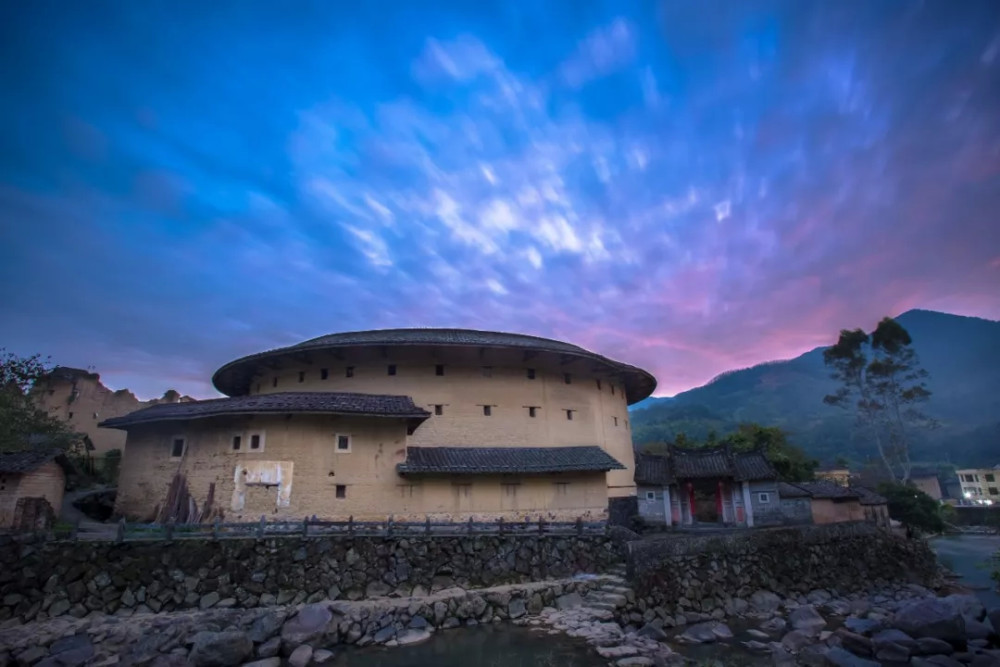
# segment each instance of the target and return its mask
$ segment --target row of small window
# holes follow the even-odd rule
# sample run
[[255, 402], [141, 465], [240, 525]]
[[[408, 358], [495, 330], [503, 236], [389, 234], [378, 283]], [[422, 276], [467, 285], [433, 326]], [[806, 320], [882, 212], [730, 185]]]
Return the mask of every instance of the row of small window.
[[[483, 377], [492, 377], [494, 367], [490, 366], [482, 366], [481, 370]], [[389, 364], [387, 367], [387, 375], [396, 377], [398, 368], [396, 364]], [[536, 369], [532, 368], [525, 368], [527, 379], [532, 380], [537, 378]], [[355, 367], [349, 366], [344, 369], [345, 373], [344, 377], [351, 378], [355, 376]], [[435, 365], [435, 374], [438, 376], [445, 376], [445, 365]], [[325, 380], [329, 379], [329, 368], [320, 368], [320, 380]], [[572, 384], [572, 374], [568, 373], [563, 373], [563, 379], [565, 384]], [[306, 371], [298, 371], [298, 383], [305, 383]], [[597, 390], [601, 391], [603, 386], [601, 379], [596, 379]], [[278, 377], [272, 377], [272, 388], [278, 387]], [[615, 386], [609, 383], [611, 396], [615, 396]], [[257, 394], [261, 389], [261, 385], [257, 384]]]
[[[240, 434], [235, 434], [231, 437], [230, 444], [231, 451], [238, 452], [244, 451], [259, 452], [264, 450], [265, 432], [256, 432], [248, 435]], [[184, 455], [186, 448], [186, 439], [182, 437], [172, 438], [171, 449], [171, 458], [179, 458]], [[335, 434], [336, 451], [348, 453], [351, 451], [351, 436], [344, 434]]]
[[[978, 474], [962, 474], [962, 481], [969, 482], [976, 482], [980, 481]], [[986, 482], [995, 482], [995, 474], [985, 474], [984, 477]]]
[[[471, 497], [472, 483], [454, 483], [453, 488], [457, 496], [461, 498], [467, 498]], [[504, 496], [509, 498], [516, 496], [520, 483], [517, 482], [501, 483], [501, 490]], [[569, 487], [569, 482], [554, 482], [554, 490], [556, 496], [564, 496], [568, 495]], [[412, 497], [416, 488], [414, 484], [398, 485], [399, 492], [401, 497]], [[334, 492], [335, 498], [344, 500], [347, 496], [347, 485], [341, 484], [336, 484]]]
[[[523, 406], [528, 412], [529, 418], [536, 418], [542, 406]], [[492, 409], [499, 406], [488, 404], [479, 404], [482, 409], [484, 416], [492, 416]], [[433, 404], [435, 416], [440, 416], [444, 414], [444, 404]], [[574, 414], [580, 410], [570, 409], [563, 409], [566, 415], [567, 420], [574, 420]], [[614, 426], [618, 426], [618, 416], [612, 416]], [[625, 420], [625, 426], [628, 427], [628, 420]]]
[[[963, 493], [973, 496], [980, 496], [985, 495], [980, 487], [963, 487]], [[1000, 495], [1000, 487], [988, 487], [987, 491], [989, 495]]]
[[[759, 492], [757, 495], [757, 501], [763, 504], [770, 503], [770, 497], [769, 493], [765, 492]], [[648, 490], [645, 493], [645, 499], [648, 501], [652, 501], [657, 499], [656, 492]]]

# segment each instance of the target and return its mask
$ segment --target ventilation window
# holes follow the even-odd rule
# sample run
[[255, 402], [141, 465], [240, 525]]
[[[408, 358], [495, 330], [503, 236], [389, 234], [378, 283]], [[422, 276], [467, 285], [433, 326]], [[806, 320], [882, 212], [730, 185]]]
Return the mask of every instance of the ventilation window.
[[618, 425], [618, 420], [617, 416], [613, 416], [613, 423], [616, 428]]
[[68, 414], [68, 418], [71, 419], [74, 417], [74, 412], [69, 412]]
[[346, 498], [346, 485], [339, 484], [335, 486], [335, 497], [338, 499], [342, 499]]
[[568, 495], [568, 489], [569, 483], [565, 482], [555, 482], [556, 496], [564, 496]]
[[484, 416], [491, 416], [492, 410], [492, 406], [490, 405], [483, 405], [483, 412]]
[[274, 377], [272, 381], [272, 387], [276, 388], [278, 385], [278, 378], [276, 377]]
[[759, 493], [758, 495], [758, 499], [760, 503], [768, 503], [770, 502], [770, 498], [768, 493]]
[[394, 364], [392, 364], [387, 366], [387, 374], [390, 376], [395, 376], [397, 373], [397, 366]]
[[527, 368], [526, 371], [527, 379], [532, 380], [536, 379], [536, 370], [533, 368]]
[[171, 458], [179, 458], [184, 455], [185, 447], [185, 442], [184, 438], [174, 438], [172, 442], [171, 453]]
[[249, 442], [249, 450], [259, 451], [263, 449], [263, 438], [261, 434], [251, 434]]
[[323, 369], [320, 369], [320, 379], [323, 380], [327, 380], [329, 376], [329, 369], [325, 368], [321, 368]]
[[516, 497], [519, 483], [503, 483], [501, 484], [504, 496], [509, 497]]
[[564, 376], [564, 380], [565, 384], [570, 384], [572, 383], [572, 379], [571, 374], [565, 372]]
[[443, 413], [443, 405], [439, 404], [435, 405], [434, 406], [434, 414], [438, 416], [442, 415]]
[[343, 435], [341, 434], [337, 436], [336, 442], [337, 442], [336, 448], [338, 452], [351, 452], [351, 439], [349, 435]]
[[301, 371], [298, 374], [298, 382], [300, 383], [304, 382], [305, 376], [305, 372]]
[[242, 441], [242, 436], [238, 435], [234, 435], [232, 439], [232, 447], [233, 451], [238, 451], [241, 449]]
[[444, 371], [444, 365], [439, 364], [435, 366], [435, 374], [438, 376], [442, 376], [445, 374]]
[[482, 373], [483, 377], [492, 377], [492, 373], [493, 367], [489, 366], [483, 366], [482, 369]]
[[256, 392], [258, 395], [261, 391], [261, 385], [259, 382], [256, 386]]
[[566, 409], [568, 410], [565, 410], [567, 416], [567, 420], [573, 420], [573, 416], [574, 410], [570, 409]]
[[654, 491], [646, 491], [645, 494], [645, 499], [648, 500], [655, 500], [656, 496]]
[[538, 407], [536, 406], [528, 406], [528, 413], [530, 418], [535, 418], [537, 415], [537, 411]]
[[601, 391], [602, 387], [602, 384], [600, 379], [596, 379], [596, 384], [598, 391]]
[[349, 378], [354, 377], [354, 370], [355, 370], [353, 366], [349, 366], [345, 368], [345, 377]]
[[613, 384], [611, 384], [610, 387], [610, 391], [612, 396], [616, 395], [615, 394], [615, 388]]

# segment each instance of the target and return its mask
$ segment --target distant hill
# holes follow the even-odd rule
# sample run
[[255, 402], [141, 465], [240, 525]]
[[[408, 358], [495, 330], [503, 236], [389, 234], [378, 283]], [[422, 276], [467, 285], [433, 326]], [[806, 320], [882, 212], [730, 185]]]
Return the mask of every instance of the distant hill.
[[[705, 385], [667, 399], [648, 399], [635, 407], [631, 415], [635, 445], [671, 440], [679, 431], [695, 438], [704, 438], [712, 429], [721, 435], [744, 420], [779, 426], [790, 432], [792, 441], [820, 460], [832, 460], [840, 455], [860, 461], [872, 454], [869, 444], [854, 436], [853, 416], [823, 403], [822, 398], [836, 387], [822, 359], [823, 348], [817, 348], [791, 360], [769, 362], [751, 368], [724, 373]], [[922, 366], [931, 374], [927, 385], [934, 395], [924, 410], [939, 421], [942, 427], [915, 440], [910, 447], [913, 458], [928, 461], [949, 461], [960, 466], [1000, 464], [1000, 322], [922, 310], [911, 310], [896, 318], [910, 333]]]

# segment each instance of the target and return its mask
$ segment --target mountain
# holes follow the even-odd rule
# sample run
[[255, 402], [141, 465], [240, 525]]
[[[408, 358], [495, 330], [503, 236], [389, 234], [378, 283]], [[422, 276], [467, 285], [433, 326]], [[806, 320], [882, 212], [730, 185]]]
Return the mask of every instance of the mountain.
[[[794, 359], [764, 363], [755, 367], [723, 373], [707, 384], [667, 399], [646, 399], [631, 415], [635, 445], [671, 440], [680, 431], [693, 438], [703, 438], [712, 430], [721, 435], [745, 420], [780, 427], [789, 432], [792, 441], [820, 460], [832, 460], [840, 455], [860, 461], [872, 455], [872, 447], [855, 432], [853, 415], [823, 403], [823, 398], [837, 387], [823, 361], [823, 348], [816, 348]], [[923, 310], [910, 310], [895, 319], [908, 330], [923, 368], [931, 374], [927, 384], [933, 394], [924, 411], [939, 421], [939, 429], [916, 436], [911, 444], [911, 455], [915, 460], [946, 461], [962, 466], [1000, 464], [1000, 322]]]

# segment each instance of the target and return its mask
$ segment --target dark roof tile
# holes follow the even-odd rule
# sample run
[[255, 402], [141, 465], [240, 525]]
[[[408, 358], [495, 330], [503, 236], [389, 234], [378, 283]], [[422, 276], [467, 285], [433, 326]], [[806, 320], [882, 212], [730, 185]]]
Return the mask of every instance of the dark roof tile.
[[859, 498], [859, 494], [851, 489], [827, 480], [819, 480], [817, 481], [796, 483], [796, 486], [808, 492], [813, 499], [844, 499], [846, 500]]
[[605, 471], [613, 469], [624, 469], [624, 466], [599, 447], [593, 446], [573, 447], [408, 447], [406, 461], [397, 465], [399, 474], [503, 474], [508, 473], [531, 474], [583, 471]]
[[778, 489], [779, 497], [784, 498], [810, 498], [811, 494], [806, 490], [795, 484], [784, 482], [778, 482]]
[[865, 487], [853, 486], [849, 488], [860, 496], [860, 503], [863, 505], [878, 505], [887, 504], [887, 499], [874, 491]]
[[157, 404], [128, 414], [103, 421], [98, 426], [112, 428], [125, 428], [137, 424], [165, 421], [198, 419], [226, 415], [272, 413], [298, 413], [331, 414], [403, 418], [422, 421], [430, 416], [429, 412], [416, 406], [409, 396], [329, 392], [280, 392], [275, 393], [187, 402]]
[[0, 473], [13, 474], [19, 474], [31, 472], [45, 463], [62, 455], [64, 451], [57, 449], [29, 449], [20, 451], [0, 453]]
[[672, 484], [684, 479], [726, 478], [741, 481], [776, 479], [778, 475], [762, 451], [734, 452], [725, 446], [711, 449], [684, 449], [670, 446], [666, 455], [656, 455], [644, 454], [637, 456], [636, 463], [635, 481], [640, 484], [661, 485]]

